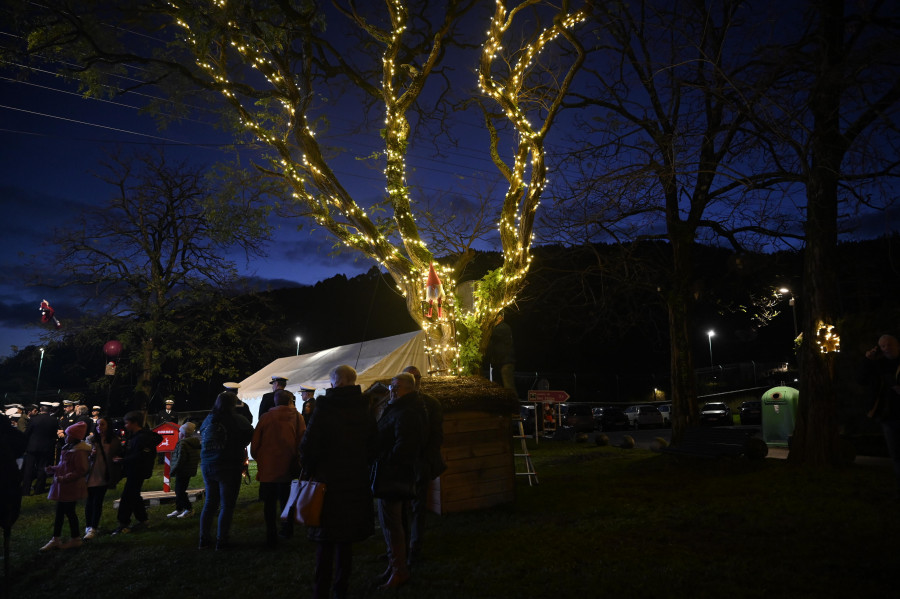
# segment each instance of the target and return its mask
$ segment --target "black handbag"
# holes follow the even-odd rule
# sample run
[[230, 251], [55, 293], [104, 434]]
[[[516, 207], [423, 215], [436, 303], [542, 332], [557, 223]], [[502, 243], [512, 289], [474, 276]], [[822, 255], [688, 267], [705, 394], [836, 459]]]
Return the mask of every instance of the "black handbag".
[[379, 467], [379, 462], [376, 462], [372, 469], [371, 480], [372, 493], [376, 498], [396, 501], [409, 500], [414, 499], [416, 492], [415, 481], [408, 482], [394, 478], [391, 478], [384, 467]]

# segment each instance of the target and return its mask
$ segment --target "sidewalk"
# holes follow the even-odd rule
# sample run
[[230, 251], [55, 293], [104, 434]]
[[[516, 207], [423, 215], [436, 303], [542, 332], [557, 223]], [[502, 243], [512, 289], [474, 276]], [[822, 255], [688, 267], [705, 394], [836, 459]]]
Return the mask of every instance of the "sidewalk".
[[[853, 463], [859, 465], [884, 468], [890, 469], [892, 466], [891, 458], [874, 456], [856, 456]], [[788, 448], [784, 447], [769, 447], [767, 458], [780, 459], [787, 459], [789, 452]]]

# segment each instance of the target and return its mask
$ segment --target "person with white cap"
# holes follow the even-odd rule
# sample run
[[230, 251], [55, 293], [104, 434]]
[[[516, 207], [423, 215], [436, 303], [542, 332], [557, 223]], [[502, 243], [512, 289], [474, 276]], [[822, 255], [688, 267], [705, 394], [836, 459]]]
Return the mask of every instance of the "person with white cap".
[[231, 382], [227, 382], [223, 384], [224, 392], [230, 392], [235, 395], [236, 399], [235, 409], [236, 413], [246, 418], [251, 425], [253, 424], [254, 420], [252, 413], [248, 405], [241, 400], [238, 396], [241, 385], [239, 383]]
[[77, 402], [71, 399], [67, 399], [63, 401], [63, 412], [58, 419], [58, 431], [57, 435], [60, 446], [64, 441], [65, 436], [64, 432], [67, 428], [76, 422], [76, 416], [75, 409]]
[[288, 379], [280, 375], [272, 375], [271, 378], [272, 391], [263, 395], [259, 406], [258, 417], [260, 417], [274, 407], [275, 407], [275, 394], [277, 391], [285, 389]]
[[94, 405], [91, 410], [91, 420], [95, 426], [97, 422], [100, 418], [100, 415], [102, 410], [101, 406]]
[[304, 385], [300, 387], [300, 395], [302, 402], [302, 406], [301, 413], [306, 424], [308, 425], [315, 409], [315, 395], [316, 387], [309, 387]]
[[165, 408], [157, 414], [157, 424], [170, 423], [177, 423], [177, 414], [174, 410], [174, 399], [166, 399], [164, 403], [165, 404]]
[[14, 406], [9, 406], [5, 411], [5, 415], [9, 418], [11, 426], [18, 429], [18, 424], [19, 420], [23, 418], [23, 414], [22, 409]]

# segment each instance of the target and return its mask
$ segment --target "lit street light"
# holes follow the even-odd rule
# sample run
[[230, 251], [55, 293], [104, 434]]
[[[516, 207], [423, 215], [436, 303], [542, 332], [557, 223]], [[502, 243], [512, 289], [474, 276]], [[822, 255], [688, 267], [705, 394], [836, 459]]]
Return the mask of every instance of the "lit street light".
[[790, 294], [789, 303], [792, 309], [794, 332], [794, 338], [796, 339], [799, 334], [798, 329], [796, 309], [796, 304], [795, 299], [792, 293], [788, 288], [783, 287], [779, 289], [779, 293], [784, 294]]
[[296, 355], [299, 355], [299, 350], [301, 339], [301, 337], [297, 336], [295, 339], [297, 346], [296, 351]]
[[712, 348], [712, 338], [715, 334], [715, 330], [710, 330], [707, 332], [709, 343], [710, 362], [711, 368], [714, 366]]
[[43, 359], [45, 351], [43, 347], [40, 347], [40, 353], [39, 368], [37, 376], [37, 379], [34, 396], [36, 401], [37, 396], [40, 379]]

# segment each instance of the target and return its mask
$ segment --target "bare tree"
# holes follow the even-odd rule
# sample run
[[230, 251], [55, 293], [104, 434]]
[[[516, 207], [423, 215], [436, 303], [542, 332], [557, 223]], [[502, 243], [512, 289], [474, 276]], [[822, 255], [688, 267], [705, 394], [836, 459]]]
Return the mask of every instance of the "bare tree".
[[839, 321], [838, 287], [834, 269], [841, 216], [866, 208], [884, 209], [896, 201], [896, 182], [900, 172], [900, 72], [896, 60], [896, 49], [900, 40], [900, 10], [895, 3], [880, 1], [850, 4], [837, 0], [811, 2], [801, 21], [795, 13], [796, 27], [784, 30], [785, 39], [760, 54], [778, 77], [769, 92], [769, 100], [753, 117], [771, 148], [770, 163], [798, 182], [805, 196], [805, 247], [801, 306], [803, 339], [800, 348], [800, 405], [790, 457], [794, 463], [816, 466], [837, 465], [840, 460], [833, 359], [839, 348]]
[[[169, 163], [162, 151], [128, 156], [117, 155], [109, 160], [101, 177], [114, 190], [109, 201], [84, 213], [74, 226], [54, 232], [53, 243], [59, 251], [56, 261], [66, 275], [66, 284], [80, 286], [93, 292], [94, 313], [133, 319], [135, 323], [131, 333], [140, 348], [140, 380], [151, 381], [167, 351], [173, 351], [172, 317], [179, 308], [211, 298], [211, 291], [225, 289], [238, 277], [233, 262], [224, 256], [231, 249], [239, 248], [258, 255], [265, 237], [264, 218], [265, 208], [260, 206], [258, 197], [228, 193], [218, 197], [205, 179], [202, 169], [185, 163]], [[223, 203], [228, 203], [229, 210], [221, 210]]]
[[[698, 330], [691, 308], [704, 291], [694, 270], [693, 245], [699, 241], [723, 243], [739, 251], [764, 234], [786, 233], [778, 198], [771, 190], [786, 181], [783, 174], [760, 168], [755, 138], [748, 133], [749, 114], [764, 95], [768, 84], [753, 67], [752, 40], [763, 31], [758, 12], [747, 14], [744, 2], [734, 0], [712, 3], [687, 1], [663, 2], [648, 0], [634, 3], [608, 2], [601, 17], [604, 27], [590, 53], [586, 88], [573, 94], [581, 123], [580, 136], [572, 142], [572, 195], [560, 205], [570, 218], [556, 220], [569, 225], [552, 229], [556, 234], [595, 241], [665, 240], [654, 267], [631, 265], [629, 272], [645, 271], [632, 281], [651, 287], [661, 295], [668, 311], [675, 438], [685, 427], [698, 424], [692, 341]], [[606, 268], [607, 275], [629, 278], [626, 270]]]
[[[137, 8], [106, 2], [84, 2], [76, 9], [55, 0], [30, 10], [41, 14], [36, 27], [27, 28], [32, 53], [56, 53], [78, 61], [74, 74], [91, 87], [117, 72], [127, 72], [137, 86], [202, 89], [219, 94], [235, 123], [267, 150], [260, 171], [281, 181], [287, 190], [286, 198], [344, 245], [380, 262], [406, 297], [409, 313], [429, 335], [432, 372], [459, 372], [454, 330], [458, 324], [479, 330], [468, 339], [479, 339], [483, 349], [501, 310], [522, 289], [529, 266], [534, 216], [546, 183], [545, 143], [584, 57], [573, 29], [588, 17], [591, 3], [564, 1], [557, 6], [544, 0], [496, 1], [492, 14], [477, 0], [458, 0], [420, 5], [412, 2], [357, 3], [351, 0], [279, 2], [214, 2], [191, 0], [176, 3], [148, 0]], [[464, 89], [481, 102], [487, 135], [485, 151], [508, 184], [496, 214], [504, 260], [500, 271], [490, 273], [482, 282], [479, 302], [470, 314], [460, 314], [451, 300], [458, 275], [468, 258], [465, 252], [452, 264], [439, 265], [420, 228], [405, 162], [417, 131], [443, 112], [434, 108]], [[329, 135], [334, 116], [352, 120], [359, 135], [377, 135], [381, 148], [376, 157], [384, 171], [385, 195], [374, 199], [354, 197], [335, 167], [338, 145]], [[429, 269], [434, 264], [448, 293], [448, 308], [441, 317], [423, 310]], [[462, 65], [477, 73], [477, 81], [467, 82], [451, 69]], [[148, 52], [147, 37], [167, 44]], [[340, 108], [329, 101], [341, 97]], [[113, 21], [120, 29], [103, 26]]]

